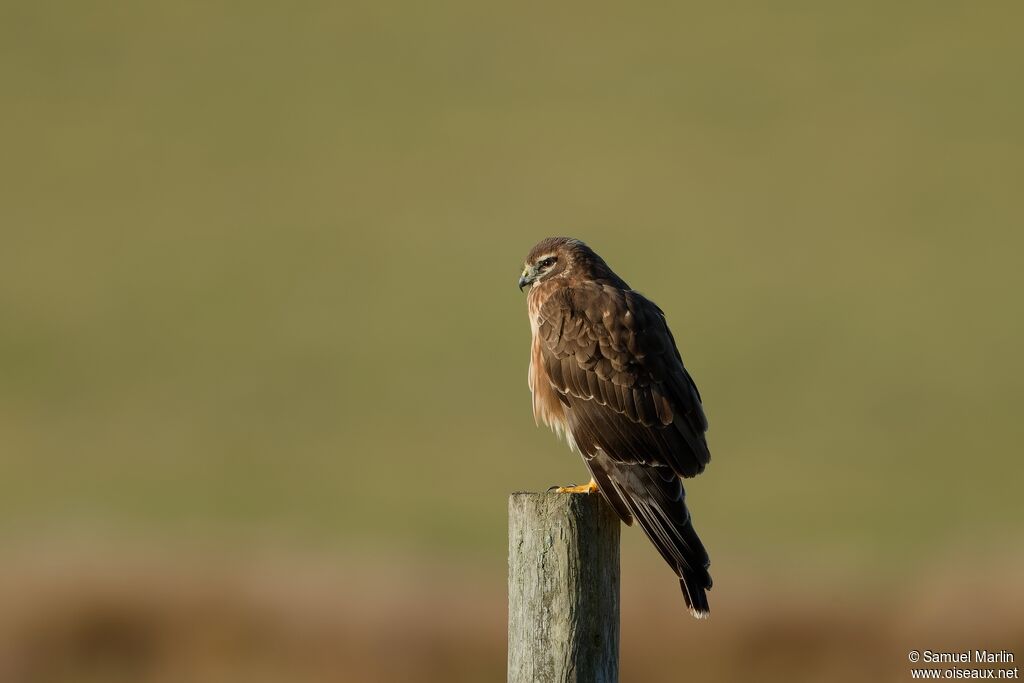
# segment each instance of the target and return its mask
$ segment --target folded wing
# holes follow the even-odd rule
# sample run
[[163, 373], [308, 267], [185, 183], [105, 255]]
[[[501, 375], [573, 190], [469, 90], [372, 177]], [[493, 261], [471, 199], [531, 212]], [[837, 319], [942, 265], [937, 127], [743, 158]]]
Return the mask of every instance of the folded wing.
[[557, 290], [540, 306], [538, 332], [547, 377], [565, 407], [567, 425], [603, 494], [627, 525], [636, 520], [680, 578], [686, 602], [697, 615], [708, 613], [705, 590], [711, 587], [708, 555], [692, 527], [680, 477], [691, 477], [701, 473], [711, 458], [704, 435], [707, 423], [697, 388], [686, 370], [661, 310], [637, 292], [595, 282]]

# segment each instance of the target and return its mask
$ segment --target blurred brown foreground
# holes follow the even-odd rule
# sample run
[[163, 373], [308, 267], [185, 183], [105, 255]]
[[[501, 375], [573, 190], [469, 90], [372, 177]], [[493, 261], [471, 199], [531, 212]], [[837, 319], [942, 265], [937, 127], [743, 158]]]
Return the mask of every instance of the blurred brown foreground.
[[[135, 551], [117, 560], [114, 551], [70, 553], [66, 547], [54, 553], [34, 549], [9, 559], [0, 571], [0, 680], [11, 683], [212, 681], [257, 683], [261, 681], [503, 681], [505, 661], [505, 586], [491, 573], [382, 558], [377, 566], [324, 557], [284, 561], [277, 555], [211, 562], [208, 556]], [[686, 618], [669, 582], [626, 575], [623, 583], [622, 681], [811, 681], [910, 680], [910, 649], [1005, 649], [1024, 655], [1024, 601], [1019, 580], [1021, 562], [999, 575], [982, 574], [965, 567], [938, 567], [913, 588], [864, 590], [854, 594], [843, 579], [808, 583], [757, 573], [716, 576], [714, 619], [700, 624]]]

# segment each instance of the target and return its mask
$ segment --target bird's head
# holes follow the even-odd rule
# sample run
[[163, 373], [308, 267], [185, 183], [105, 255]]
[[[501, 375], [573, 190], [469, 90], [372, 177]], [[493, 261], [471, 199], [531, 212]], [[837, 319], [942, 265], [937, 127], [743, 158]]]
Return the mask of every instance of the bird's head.
[[566, 237], [551, 237], [540, 241], [530, 251], [525, 262], [518, 284], [520, 290], [532, 285], [557, 279], [581, 278], [591, 280], [618, 279], [601, 258], [589, 247], [578, 239]]

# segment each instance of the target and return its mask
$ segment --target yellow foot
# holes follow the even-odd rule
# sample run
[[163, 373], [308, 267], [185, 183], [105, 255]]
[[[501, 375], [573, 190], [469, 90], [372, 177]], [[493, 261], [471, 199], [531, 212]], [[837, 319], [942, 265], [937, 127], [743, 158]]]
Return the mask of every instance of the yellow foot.
[[548, 490], [558, 493], [584, 493], [588, 494], [597, 491], [598, 487], [595, 481], [592, 479], [588, 484], [563, 487], [552, 487]]

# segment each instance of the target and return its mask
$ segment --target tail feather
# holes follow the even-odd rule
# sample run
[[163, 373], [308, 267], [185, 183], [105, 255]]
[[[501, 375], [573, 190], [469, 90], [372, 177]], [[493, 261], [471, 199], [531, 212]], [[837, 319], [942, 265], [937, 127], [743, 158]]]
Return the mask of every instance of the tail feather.
[[687, 606], [693, 616], [699, 619], [707, 618], [710, 614], [710, 609], [706, 592], [712, 588], [712, 580], [708, 570], [710, 565], [708, 555], [693, 526], [687, 509], [686, 522], [680, 529], [693, 558], [702, 558], [703, 562], [690, 562], [688, 567], [679, 567], [680, 584]]
[[700, 579], [690, 572], [684, 572], [682, 578], [680, 578], [680, 584], [685, 601], [690, 612], [695, 618], [700, 619], [708, 618], [710, 615], [710, 609], [706, 593], [706, 588]]
[[669, 565], [680, 578], [680, 584], [687, 607], [695, 618], [706, 618], [710, 612], [706, 591], [711, 590], [712, 582], [708, 569], [710, 562], [707, 552], [692, 525], [681, 480], [671, 469], [616, 462], [599, 450], [587, 462], [601, 492], [627, 525], [635, 519]]

